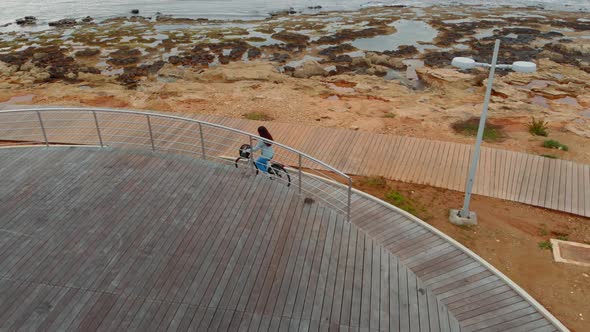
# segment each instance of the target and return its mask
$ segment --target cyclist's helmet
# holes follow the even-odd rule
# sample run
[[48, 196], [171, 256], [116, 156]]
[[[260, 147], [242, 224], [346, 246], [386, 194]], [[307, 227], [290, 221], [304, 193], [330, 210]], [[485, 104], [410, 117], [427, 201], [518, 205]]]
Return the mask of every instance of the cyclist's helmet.
[[249, 150], [251, 149], [251, 145], [247, 144], [245, 144], [240, 147], [239, 152], [240, 157], [244, 158], [248, 158], [250, 157], [250, 153]]

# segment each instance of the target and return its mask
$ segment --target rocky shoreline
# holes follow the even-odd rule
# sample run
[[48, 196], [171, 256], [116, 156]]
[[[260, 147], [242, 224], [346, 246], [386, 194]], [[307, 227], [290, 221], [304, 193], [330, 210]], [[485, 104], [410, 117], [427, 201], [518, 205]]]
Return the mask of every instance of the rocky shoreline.
[[[502, 72], [494, 89], [494, 106], [498, 121], [521, 124], [532, 116], [547, 118], [557, 130], [578, 143], [590, 138], [590, 55], [590, 20], [584, 19], [584, 13], [566, 12], [548, 12], [538, 8], [495, 8], [467, 7], [460, 12], [454, 7], [417, 8], [397, 6], [365, 9], [354, 12], [321, 12], [313, 14], [281, 13], [260, 21], [221, 21], [174, 18], [161, 15], [150, 17], [135, 15], [97, 22], [90, 17], [80, 20], [65, 19], [51, 24], [52, 28], [41, 31], [0, 33], [0, 103], [21, 91], [35, 92], [35, 102], [55, 103], [80, 102], [84, 96], [108, 92], [132, 106], [157, 108], [162, 106], [138, 103], [134, 98], [148, 91], [170, 105], [166, 109], [175, 109], [177, 103], [187, 110], [192, 103], [201, 111], [232, 116], [243, 116], [230, 107], [223, 111], [208, 104], [218, 102], [214, 98], [192, 101], [189, 92], [211, 83], [242, 85], [252, 81], [261, 81], [269, 85], [282, 85], [283, 97], [309, 98], [298, 114], [273, 109], [283, 104], [260, 99], [249, 107], [267, 108], [278, 121], [305, 121], [317, 125], [344, 127], [380, 132], [419, 135], [424, 126], [431, 128], [477, 114], [486, 73], [478, 70], [462, 74], [449, 67], [454, 56], [468, 56], [480, 61], [490, 61], [494, 39], [502, 40], [501, 62], [509, 63], [520, 59], [538, 62], [540, 72], [530, 75]], [[49, 95], [38, 90], [57, 85], [74, 97], [63, 98], [62, 93]], [[578, 155], [571, 153], [563, 158], [590, 160], [590, 150]], [[175, 98], [163, 98], [162, 88], [178, 88]], [[260, 91], [241, 91], [240, 98], [257, 98]], [[454, 134], [439, 132], [446, 139], [458, 139]]]

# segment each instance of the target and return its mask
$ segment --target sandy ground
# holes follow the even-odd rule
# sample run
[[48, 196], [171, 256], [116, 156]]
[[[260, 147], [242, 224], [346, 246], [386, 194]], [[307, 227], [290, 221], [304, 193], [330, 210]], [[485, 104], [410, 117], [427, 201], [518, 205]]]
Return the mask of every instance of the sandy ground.
[[469, 248], [504, 273], [522, 287], [569, 328], [573, 331], [581, 332], [590, 330], [590, 307], [587, 302], [590, 297], [590, 268], [553, 262], [552, 251], [539, 248], [539, 243], [552, 238], [566, 238], [570, 241], [590, 244], [590, 226], [589, 219], [506, 201], [480, 196], [474, 196], [472, 202], [472, 210], [478, 213], [479, 225], [470, 227], [459, 227], [448, 223], [449, 209], [462, 207], [463, 194], [454, 191], [389, 181], [383, 186], [369, 184], [361, 178], [356, 178], [355, 182], [360, 189], [382, 199], [389, 190], [396, 190], [409, 200], [421, 218]]

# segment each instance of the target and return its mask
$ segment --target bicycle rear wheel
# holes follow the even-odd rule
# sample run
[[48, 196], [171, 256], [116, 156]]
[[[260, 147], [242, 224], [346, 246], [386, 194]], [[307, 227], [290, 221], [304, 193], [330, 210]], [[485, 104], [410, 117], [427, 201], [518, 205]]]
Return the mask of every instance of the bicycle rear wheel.
[[288, 188], [291, 184], [291, 179], [290, 175], [287, 171], [282, 165], [278, 164], [272, 164], [270, 168], [269, 167], [269, 171], [272, 171], [277, 177], [286, 181]]

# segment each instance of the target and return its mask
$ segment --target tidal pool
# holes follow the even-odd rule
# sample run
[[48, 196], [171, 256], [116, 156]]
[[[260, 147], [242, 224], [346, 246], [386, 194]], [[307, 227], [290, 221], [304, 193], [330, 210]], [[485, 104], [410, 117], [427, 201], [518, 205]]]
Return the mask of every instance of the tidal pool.
[[370, 38], [363, 38], [352, 41], [352, 45], [359, 49], [367, 51], [376, 51], [381, 52], [389, 50], [397, 50], [402, 45], [412, 45], [422, 51], [427, 48], [432, 48], [432, 45], [423, 45], [423, 43], [430, 43], [438, 35], [438, 31], [428, 24], [421, 21], [407, 20], [403, 19], [390, 24], [398, 30], [394, 33], [389, 35], [382, 35]]

